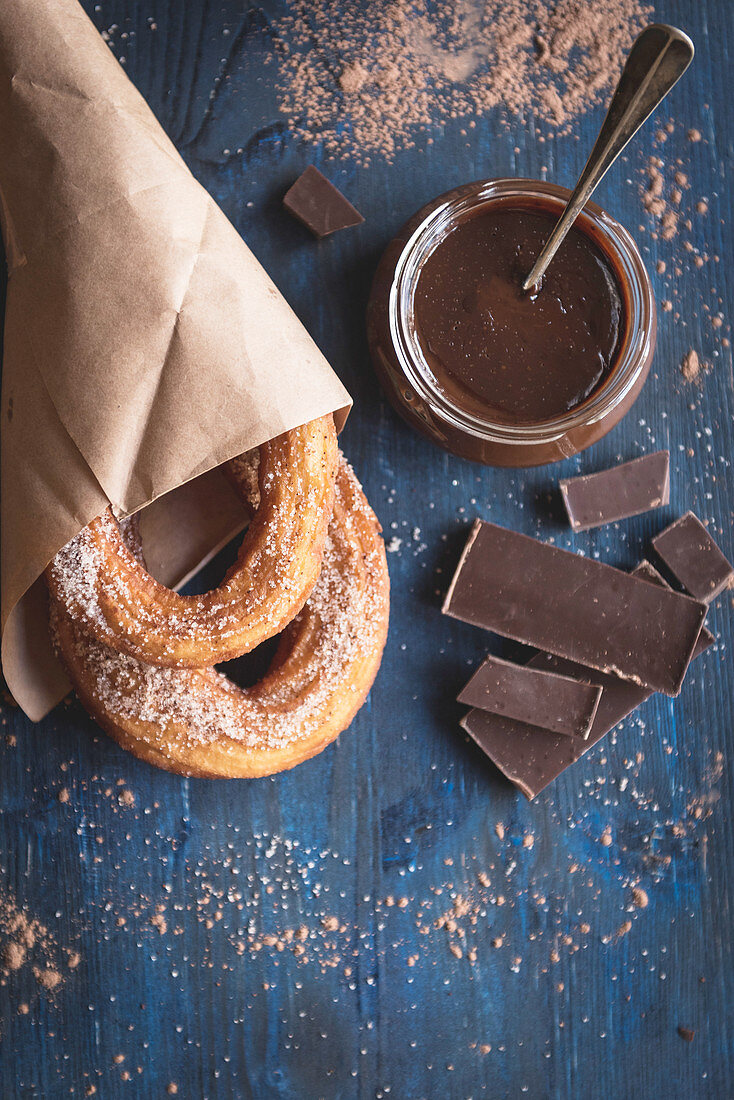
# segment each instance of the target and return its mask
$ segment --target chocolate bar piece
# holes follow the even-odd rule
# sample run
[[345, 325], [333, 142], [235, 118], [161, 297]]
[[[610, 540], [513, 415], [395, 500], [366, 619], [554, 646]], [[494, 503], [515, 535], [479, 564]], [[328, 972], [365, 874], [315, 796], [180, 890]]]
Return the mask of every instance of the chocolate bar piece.
[[695, 514], [689, 511], [653, 539], [653, 548], [688, 592], [698, 600], [710, 602], [734, 579], [734, 568], [723, 554], [714, 540]]
[[670, 484], [669, 475], [669, 451], [663, 450], [596, 473], [560, 481], [560, 488], [571, 527], [577, 532], [634, 516], [669, 503]]
[[315, 236], [322, 238], [336, 231], [362, 223], [365, 219], [329, 180], [313, 166], [309, 166], [290, 188], [284, 197], [283, 204], [287, 210], [307, 227]]
[[672, 696], [677, 695], [707, 611], [705, 605], [673, 591], [659, 588], [603, 563], [577, 555], [510, 530], [476, 520], [443, 605], [446, 614], [548, 652]]
[[[653, 694], [650, 689], [626, 682], [618, 677], [601, 674], [575, 663], [541, 653], [534, 656], [528, 664], [533, 667], [575, 677], [603, 688], [602, 696], [588, 740], [573, 739], [541, 731], [531, 725], [488, 713], [478, 709], [471, 710], [461, 722], [463, 728], [511, 782], [531, 800], [626, 717]], [[666, 583], [648, 562], [642, 562], [634, 571], [634, 575], [647, 583], [667, 587]], [[703, 626], [694, 650], [694, 658], [707, 649], [715, 642], [712, 634]]]
[[[642, 559], [632, 571], [632, 575], [662, 588], [670, 589], [670, 586], [657, 569], [646, 559]], [[703, 624], [691, 660], [714, 644], [715, 636]]]
[[602, 692], [598, 687], [527, 665], [520, 665], [489, 655], [458, 696], [459, 702], [566, 736], [586, 738], [589, 734]]

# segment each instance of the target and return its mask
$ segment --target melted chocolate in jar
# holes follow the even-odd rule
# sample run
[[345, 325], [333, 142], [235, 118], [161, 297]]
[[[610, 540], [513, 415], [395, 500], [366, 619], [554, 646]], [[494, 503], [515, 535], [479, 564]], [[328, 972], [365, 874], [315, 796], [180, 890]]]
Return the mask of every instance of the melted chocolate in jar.
[[530, 423], [560, 416], [579, 405], [609, 376], [623, 335], [623, 311], [619, 289], [604, 254], [587, 235], [573, 227], [546, 271], [541, 289], [524, 293], [521, 286], [555, 223], [555, 215], [541, 211], [512, 208], [473, 216], [454, 228], [424, 262], [415, 293], [415, 329], [428, 364], [441, 387], [464, 408], [486, 416], [488, 412], [505, 421]]

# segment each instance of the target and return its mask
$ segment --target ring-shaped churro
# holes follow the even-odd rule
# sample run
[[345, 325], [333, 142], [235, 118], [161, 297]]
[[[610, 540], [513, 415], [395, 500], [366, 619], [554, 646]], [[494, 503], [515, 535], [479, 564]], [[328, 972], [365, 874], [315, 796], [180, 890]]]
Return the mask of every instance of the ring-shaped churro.
[[281, 631], [302, 608], [318, 578], [333, 501], [338, 452], [333, 418], [328, 416], [310, 422], [260, 446], [260, 503], [247, 531], [236, 562], [219, 587], [201, 595], [180, 595], [154, 580], [126, 546], [118, 524], [109, 510], [89, 524], [57, 554], [45, 572], [50, 591], [71, 617], [99, 641], [149, 664], [175, 668], [199, 668], [240, 656]]
[[378, 523], [351, 468], [342, 459], [337, 476], [335, 502], [319, 579], [305, 607], [283, 634], [268, 674], [254, 687], [243, 689], [213, 668], [182, 670], [148, 666], [95, 641], [52, 597], [52, 620], [57, 646], [78, 695], [86, 709], [118, 743], [149, 763], [180, 774], [205, 777], [250, 777], [268, 775], [291, 767], [323, 750], [351, 721], [367, 696], [380, 664], [388, 627], [389, 587], [385, 552]]

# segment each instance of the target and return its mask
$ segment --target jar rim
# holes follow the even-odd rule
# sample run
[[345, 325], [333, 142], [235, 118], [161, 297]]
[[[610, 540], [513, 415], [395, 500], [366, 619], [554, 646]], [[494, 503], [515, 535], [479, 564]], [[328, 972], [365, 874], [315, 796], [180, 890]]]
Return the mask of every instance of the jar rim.
[[414, 392], [453, 427], [489, 443], [542, 446], [557, 443], [572, 430], [599, 422], [625, 402], [649, 364], [655, 328], [655, 302], [650, 279], [638, 249], [628, 231], [595, 203], [587, 202], [574, 224], [602, 249], [611, 263], [624, 300], [626, 319], [624, 337], [609, 376], [583, 403], [558, 416], [537, 422], [514, 423], [468, 412], [435, 384], [419, 341], [414, 320], [414, 294], [423, 263], [462, 217], [487, 205], [514, 206], [513, 200], [538, 200], [548, 209], [560, 213], [570, 194], [568, 189], [548, 182], [522, 178], [479, 180], [439, 196], [418, 212], [408, 225], [410, 233], [396, 263], [388, 300], [388, 320], [391, 337], [401, 371]]

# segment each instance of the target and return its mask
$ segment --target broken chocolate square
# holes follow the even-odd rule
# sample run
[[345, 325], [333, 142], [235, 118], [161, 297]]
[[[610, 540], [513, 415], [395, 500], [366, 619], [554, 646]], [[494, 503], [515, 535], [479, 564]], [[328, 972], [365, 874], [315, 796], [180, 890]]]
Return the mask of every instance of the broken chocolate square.
[[669, 503], [670, 490], [669, 469], [669, 451], [663, 450], [593, 474], [561, 480], [560, 487], [570, 524], [575, 532], [628, 518]]
[[690, 510], [653, 539], [653, 546], [659, 556], [687, 591], [698, 600], [710, 602], [734, 579], [734, 569], [705, 527]]
[[364, 221], [363, 217], [331, 182], [314, 167], [310, 165], [289, 189], [283, 200], [284, 207], [316, 236], [322, 238], [338, 230], [357, 225]]
[[528, 665], [520, 665], [489, 655], [458, 696], [459, 702], [567, 736], [586, 738], [589, 734], [602, 692], [598, 687]]

